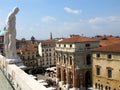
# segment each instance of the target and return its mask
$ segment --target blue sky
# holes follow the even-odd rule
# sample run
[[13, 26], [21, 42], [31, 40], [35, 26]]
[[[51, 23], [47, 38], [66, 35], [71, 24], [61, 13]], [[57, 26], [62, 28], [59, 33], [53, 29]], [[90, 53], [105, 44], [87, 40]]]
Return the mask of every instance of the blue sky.
[[19, 39], [23, 38], [30, 39], [32, 35], [33, 36], [37, 39], [48, 39], [50, 35], [50, 31], [51, 33], [52, 31], [53, 37], [67, 37], [71, 34], [77, 34], [81, 35], [83, 34], [86, 36], [91, 36], [104, 34], [103, 35], [107, 34], [110, 35], [120, 35], [120, 0], [0, 0], [0, 30], [2, 30], [5, 25], [5, 21], [8, 14], [13, 8], [17, 6], [20, 10], [16, 17], [17, 17], [17, 21], [16, 25], [17, 31], [17, 39]]

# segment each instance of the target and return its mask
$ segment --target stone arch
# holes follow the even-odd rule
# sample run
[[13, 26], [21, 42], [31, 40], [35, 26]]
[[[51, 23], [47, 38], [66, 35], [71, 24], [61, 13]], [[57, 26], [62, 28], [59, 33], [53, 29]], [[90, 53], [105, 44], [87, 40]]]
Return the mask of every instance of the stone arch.
[[101, 90], [103, 90], [103, 85], [101, 85]]
[[86, 71], [85, 76], [85, 87], [88, 88], [88, 87], [92, 86], [92, 72], [90, 71]]
[[97, 90], [97, 83], [95, 83], [95, 87]]
[[106, 85], [105, 90], [108, 90], [108, 86], [107, 87]]
[[63, 63], [66, 64], [67, 62], [67, 55], [65, 53], [63, 56]]
[[64, 76], [64, 83], [66, 83], [66, 70], [65, 69], [63, 70]]

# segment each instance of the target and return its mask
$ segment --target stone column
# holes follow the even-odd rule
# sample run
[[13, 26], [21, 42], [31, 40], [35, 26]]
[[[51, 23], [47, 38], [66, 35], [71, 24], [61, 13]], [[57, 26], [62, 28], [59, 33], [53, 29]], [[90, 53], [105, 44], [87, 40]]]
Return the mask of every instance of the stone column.
[[65, 78], [64, 74], [64, 70], [65, 69], [61, 68], [61, 83], [64, 84]]
[[66, 86], [66, 90], [69, 90], [71, 80], [71, 76], [70, 71], [69, 72], [67, 68], [67, 73], [66, 77], [67, 81], [66, 84], [67, 82]]
[[78, 88], [78, 81], [77, 72], [75, 66], [75, 62], [73, 65], [73, 90], [77, 90]]
[[56, 80], [57, 84], [60, 80], [60, 67], [59, 69], [58, 65], [56, 65], [56, 76], [57, 74], [56, 78], [57, 76]]

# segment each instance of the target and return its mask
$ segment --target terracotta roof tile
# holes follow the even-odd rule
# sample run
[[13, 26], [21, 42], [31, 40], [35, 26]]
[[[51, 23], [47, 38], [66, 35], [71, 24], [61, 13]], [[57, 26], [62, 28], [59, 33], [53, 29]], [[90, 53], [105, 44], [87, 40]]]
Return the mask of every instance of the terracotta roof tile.
[[31, 44], [26, 46], [22, 46], [16, 50], [18, 51], [16, 52], [25, 51], [37, 51], [37, 47], [36, 49], [33, 44]]
[[78, 36], [74, 37], [66, 38], [59, 40], [59, 42], [64, 43], [71, 43], [72, 41], [72, 43], [85, 42], [89, 42], [98, 41], [94, 38], [87, 37], [81, 36]]
[[96, 36], [95, 38], [99, 40], [100, 40], [100, 46], [103, 46], [101, 47], [110, 45], [120, 43], [120, 38], [117, 36], [108, 35], [110, 36], [103, 35], [105, 36]]
[[95, 51], [108, 52], [120, 52], [120, 43], [116, 44], [115, 44], [107, 46], [96, 48], [91, 51]]
[[41, 41], [43, 43], [54, 43], [55, 41], [55, 39], [50, 39]]

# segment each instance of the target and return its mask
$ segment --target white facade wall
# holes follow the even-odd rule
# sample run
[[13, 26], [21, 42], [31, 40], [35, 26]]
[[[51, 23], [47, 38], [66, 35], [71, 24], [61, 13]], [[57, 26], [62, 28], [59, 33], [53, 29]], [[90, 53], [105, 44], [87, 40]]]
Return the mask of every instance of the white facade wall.
[[[78, 43], [61, 43], [63, 44], [58, 43], [56, 44], [56, 48], [54, 48], [58, 51], [70, 52], [81, 51], [88, 51], [86, 50], [94, 48], [99, 47], [99, 43], [97, 42], [80, 42]], [[86, 44], [90, 44], [90, 46], [88, 47], [86, 47]], [[73, 45], [72, 46], [72, 47], [69, 46]]]
[[[55, 54], [55, 43], [45, 43], [43, 42], [42, 44], [42, 41], [39, 45], [39, 49], [38, 49], [40, 57], [40, 65], [43, 67], [49, 67], [55, 65], [56, 65]], [[47, 45], [45, 46], [43, 46], [43, 44]]]

